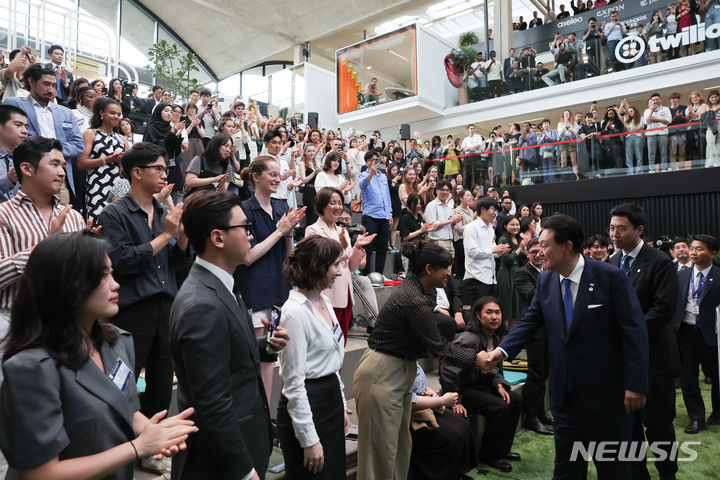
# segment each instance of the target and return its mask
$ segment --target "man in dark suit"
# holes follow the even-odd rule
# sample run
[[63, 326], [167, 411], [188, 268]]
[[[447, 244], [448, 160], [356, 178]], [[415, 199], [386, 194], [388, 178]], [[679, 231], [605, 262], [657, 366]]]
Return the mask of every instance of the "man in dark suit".
[[[542, 435], [552, 435], [552, 431], [544, 425], [552, 425], [553, 421], [546, 413], [545, 402], [545, 384], [548, 376], [547, 341], [547, 333], [544, 326], [528, 342], [526, 346], [528, 361], [528, 373], [523, 392], [523, 403], [525, 418], [523, 427]], [[534, 297], [538, 278], [543, 269], [544, 258], [538, 240], [533, 238], [526, 246], [528, 260], [527, 264], [514, 273], [513, 283], [522, 304], [522, 314], [524, 314]]]
[[[646, 436], [648, 442], [666, 442], [655, 449], [663, 448], [667, 453], [666, 460], [654, 462], [662, 480], [673, 479], [678, 469], [676, 460], [671, 453], [675, 440], [675, 433], [673, 423], [675, 416], [675, 378], [680, 371], [680, 362], [676, 336], [672, 324], [677, 301], [677, 274], [670, 257], [646, 244], [641, 238], [646, 220], [645, 211], [634, 203], [624, 203], [610, 210], [610, 236], [617, 252], [609, 259], [609, 263], [620, 268], [630, 280], [641, 306], [648, 332], [649, 353], [648, 392], [646, 404], [641, 413], [634, 417], [633, 441], [644, 442]], [[650, 479], [644, 456], [642, 460], [633, 462], [633, 479]]]
[[720, 269], [712, 263], [718, 251], [718, 240], [712, 235], [695, 235], [690, 247], [690, 260], [694, 266], [678, 273], [679, 283], [674, 325], [677, 332], [682, 360], [681, 381], [682, 392], [690, 423], [685, 429], [685, 433], [694, 434], [705, 428], [705, 408], [698, 382], [698, 371], [700, 364], [712, 383], [711, 392], [712, 412], [707, 421], [711, 425], [720, 424], [720, 402], [718, 366], [718, 346], [715, 325], [716, 308], [720, 305]]
[[268, 404], [260, 372], [260, 356], [268, 347], [279, 352], [290, 338], [282, 327], [278, 327], [268, 343], [264, 337], [256, 338], [250, 316], [241, 298], [233, 295], [233, 273], [237, 266], [247, 262], [251, 237], [247, 218], [235, 196], [227, 193], [204, 192], [192, 195], [185, 203], [182, 218], [185, 231], [197, 255], [196, 262], [173, 303], [170, 322], [170, 342], [173, 361], [178, 379], [178, 403], [181, 409], [191, 404], [195, 409], [194, 420], [200, 430], [187, 441], [187, 449], [176, 456], [172, 466], [172, 479], [263, 479], [268, 466], [271, 444]]
[[[581, 225], [568, 215], [555, 215], [544, 219], [540, 242], [545, 259], [545, 270], [539, 276], [535, 295], [524, 317], [493, 352], [482, 354], [483, 369], [489, 369], [505, 357], [511, 360], [543, 325], [547, 326], [549, 350], [550, 380], [550, 407], [555, 421], [554, 436], [556, 452], [554, 478], [585, 478], [587, 474], [587, 458], [577, 454], [577, 442], [588, 450], [592, 441], [630, 442], [632, 434], [632, 412], [643, 407], [647, 391], [648, 357], [647, 331], [639, 303], [627, 277], [614, 266], [584, 258], [582, 254], [583, 234]], [[615, 442], [618, 448], [611, 452], [604, 450], [603, 456], [607, 461], [595, 461], [599, 479], [630, 479], [631, 473], [630, 464], [617, 458], [621, 446]]]
[[143, 113], [152, 114], [153, 110], [156, 105], [162, 101], [162, 87], [158, 85], [154, 85], [152, 88], [152, 96], [146, 100], [143, 101]]
[[70, 93], [70, 88], [74, 79], [74, 78], [71, 72], [63, 67], [64, 55], [64, 49], [59, 45], [52, 45], [47, 49], [51, 62], [45, 66], [52, 68], [56, 76], [56, 96], [59, 103], [67, 99]]

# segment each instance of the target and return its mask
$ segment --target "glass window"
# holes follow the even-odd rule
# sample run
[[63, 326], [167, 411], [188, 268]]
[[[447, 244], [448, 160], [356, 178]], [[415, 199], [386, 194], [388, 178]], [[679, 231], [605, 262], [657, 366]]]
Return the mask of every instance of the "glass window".
[[243, 97], [247, 99], [253, 99], [262, 102], [268, 102], [268, 78], [262, 76], [262, 67], [255, 67], [242, 72], [242, 82], [241, 89]]
[[148, 64], [147, 52], [155, 42], [155, 21], [128, 0], [122, 0], [121, 36], [120, 43], [120, 59], [124, 62], [136, 67], [143, 67]]

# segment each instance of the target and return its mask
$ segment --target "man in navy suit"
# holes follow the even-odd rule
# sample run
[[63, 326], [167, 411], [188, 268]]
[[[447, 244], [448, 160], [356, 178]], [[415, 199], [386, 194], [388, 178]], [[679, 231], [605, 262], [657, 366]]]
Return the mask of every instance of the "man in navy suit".
[[[485, 370], [504, 358], [513, 359], [541, 326], [546, 326], [548, 336], [550, 376], [550, 406], [555, 422], [554, 435], [556, 452], [554, 478], [571, 479], [587, 478], [587, 461], [576, 452], [589, 448], [591, 442], [629, 442], [632, 435], [632, 412], [643, 407], [647, 391], [649, 358], [647, 332], [641, 308], [632, 286], [622, 271], [608, 264], [584, 258], [582, 254], [583, 234], [581, 225], [568, 215], [556, 215], [545, 219], [539, 242], [545, 258], [545, 270], [539, 276], [535, 295], [524, 317], [494, 351], [485, 355]], [[599, 479], [631, 479], [630, 463], [618, 460], [618, 452], [630, 448], [616, 443], [613, 449], [604, 450], [602, 457], [607, 461], [595, 461]]]
[[691, 434], [697, 433], [705, 428], [705, 408], [698, 381], [698, 368], [702, 364], [704, 372], [712, 381], [711, 394], [712, 412], [707, 421], [711, 425], [720, 424], [720, 403], [718, 365], [718, 346], [715, 328], [716, 307], [720, 304], [720, 269], [712, 263], [718, 251], [718, 239], [712, 236], [701, 234], [695, 235], [690, 246], [690, 259], [694, 267], [678, 272], [678, 299], [674, 322], [677, 331], [682, 361], [681, 382], [683, 397], [690, 421], [684, 432]]
[[[617, 252], [609, 259], [609, 263], [621, 269], [628, 276], [640, 303], [648, 332], [649, 353], [648, 392], [646, 406], [634, 417], [633, 440], [639, 442], [661, 442], [667, 455], [666, 460], [654, 462], [661, 480], [673, 480], [679, 468], [671, 453], [676, 439], [673, 422], [675, 418], [675, 378], [680, 372], [680, 361], [676, 336], [672, 324], [676, 308], [678, 284], [676, 270], [669, 256], [641, 241], [647, 217], [642, 208], [634, 203], [623, 203], [610, 210], [610, 235]], [[633, 480], [650, 480], [644, 454], [641, 459], [633, 463]]]
[[78, 208], [84, 204], [84, 199], [74, 200], [74, 174], [78, 174], [76, 163], [76, 158], [84, 149], [84, 142], [75, 118], [71, 110], [53, 102], [56, 94], [56, 75], [52, 68], [39, 64], [34, 64], [26, 70], [25, 75], [31, 94], [25, 98], [14, 97], [5, 99], [3, 103], [16, 106], [21, 109], [27, 114], [28, 126], [28, 136], [42, 136], [46, 138], [54, 138], [61, 142], [63, 155], [66, 160], [66, 181], [73, 196], [63, 199], [64, 203], [71, 202]]

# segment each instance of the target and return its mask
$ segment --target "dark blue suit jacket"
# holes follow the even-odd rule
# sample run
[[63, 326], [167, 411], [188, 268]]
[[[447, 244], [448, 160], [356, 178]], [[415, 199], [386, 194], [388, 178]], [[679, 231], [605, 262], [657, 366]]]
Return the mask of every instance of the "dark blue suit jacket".
[[589, 412], [624, 412], [624, 391], [628, 390], [642, 394], [647, 393], [649, 352], [647, 331], [643, 314], [633, 288], [622, 271], [608, 264], [586, 259], [573, 311], [573, 318], [569, 332], [566, 331], [564, 311], [559, 274], [546, 270], [539, 275], [535, 296], [525, 315], [499, 346], [508, 354], [509, 359], [514, 358], [538, 329], [547, 325], [550, 374], [550, 407], [555, 410], [562, 406], [569, 387], [577, 394], [579, 400]]
[[[717, 346], [717, 338], [715, 330], [715, 309], [720, 303], [720, 268], [715, 265], [713, 265], [699, 297], [699, 316], [697, 320], [697, 325], [700, 329], [706, 345], [713, 346]], [[685, 311], [690, 283], [691, 274], [697, 275], [697, 269], [686, 269], [678, 272], [678, 281], [679, 285], [677, 306], [675, 314], [674, 323], [675, 329], [678, 330], [681, 324]]]

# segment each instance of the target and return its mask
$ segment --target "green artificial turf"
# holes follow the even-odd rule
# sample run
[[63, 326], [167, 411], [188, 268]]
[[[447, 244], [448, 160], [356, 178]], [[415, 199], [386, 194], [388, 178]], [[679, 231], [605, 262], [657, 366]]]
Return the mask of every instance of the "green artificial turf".
[[[683, 432], [689, 421], [680, 389], [676, 389], [676, 418], [674, 422], [677, 442], [701, 442], [701, 444], [689, 446], [697, 452], [697, 458], [693, 461], [678, 462], [679, 470], [677, 476], [677, 480], [700, 480], [720, 478], [720, 426], [709, 426], [699, 434], [689, 435]], [[488, 480], [499, 479], [534, 480], [544, 480], [552, 478], [554, 458], [554, 446], [552, 437], [539, 435], [523, 429], [516, 435], [512, 451], [520, 453], [522, 461], [512, 462], [513, 472], [504, 473], [482, 464], [478, 467], [489, 472], [486, 476], [475, 472], [469, 473], [472, 478]], [[701, 377], [701, 389], [708, 416], [711, 412], [710, 385], [704, 384]], [[654, 480], [659, 478], [658, 473], [652, 462], [648, 462], [650, 477]], [[588, 479], [597, 479], [594, 464], [590, 463], [588, 469]], [[680, 457], [687, 456], [681, 453]]]

